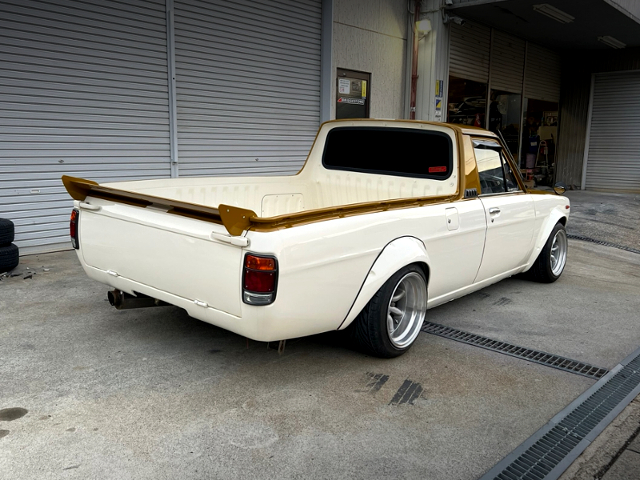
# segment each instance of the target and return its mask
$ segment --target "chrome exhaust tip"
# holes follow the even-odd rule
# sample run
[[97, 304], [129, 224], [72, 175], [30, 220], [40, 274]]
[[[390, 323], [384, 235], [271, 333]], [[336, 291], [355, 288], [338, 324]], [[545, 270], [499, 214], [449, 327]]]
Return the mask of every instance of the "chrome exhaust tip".
[[107, 297], [108, 295], [108, 300], [111, 306], [113, 306], [117, 309], [120, 309], [122, 305], [123, 297], [122, 299], [123, 292], [119, 291], [121, 290], [114, 289], [114, 290], [108, 292]]

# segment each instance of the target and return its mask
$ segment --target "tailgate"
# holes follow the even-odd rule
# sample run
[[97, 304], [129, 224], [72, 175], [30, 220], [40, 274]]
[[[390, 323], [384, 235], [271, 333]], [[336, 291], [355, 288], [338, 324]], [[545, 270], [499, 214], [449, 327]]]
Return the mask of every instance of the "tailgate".
[[227, 232], [222, 225], [169, 214], [165, 211], [97, 200], [92, 200], [92, 204], [101, 206], [99, 212], [81, 209], [79, 225], [80, 252], [86, 264], [111, 273], [193, 301], [206, 302], [208, 306], [236, 316], [241, 316], [241, 276], [242, 248], [211, 239], [211, 233], [227, 236]]

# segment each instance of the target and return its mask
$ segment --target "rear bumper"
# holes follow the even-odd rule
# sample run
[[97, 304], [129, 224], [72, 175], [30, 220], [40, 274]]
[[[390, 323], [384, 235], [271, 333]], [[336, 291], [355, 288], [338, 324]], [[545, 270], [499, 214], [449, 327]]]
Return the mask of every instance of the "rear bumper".
[[102, 270], [89, 266], [82, 262], [82, 266], [89, 277], [104, 284], [131, 294], [138, 292], [160, 300], [183, 309], [192, 317], [257, 341], [275, 341], [264, 328], [260, 328], [256, 318], [243, 318], [209, 307], [203, 307], [195, 304], [192, 300], [166, 292], [121, 276], [113, 276]]
[[[204, 307], [197, 304], [193, 300], [141, 283], [119, 275], [114, 276], [106, 271], [87, 265], [83, 260], [79, 250], [78, 256], [85, 272], [92, 279], [104, 284], [131, 294], [138, 292], [186, 310], [189, 316], [257, 341], [267, 342], [307, 336], [337, 329], [343, 318], [335, 319], [321, 315], [324, 321], [303, 321], [292, 311], [290, 303], [278, 298], [273, 305], [259, 306], [254, 306], [242, 304], [241, 317], [208, 306]], [[242, 295], [239, 287], [238, 296]]]

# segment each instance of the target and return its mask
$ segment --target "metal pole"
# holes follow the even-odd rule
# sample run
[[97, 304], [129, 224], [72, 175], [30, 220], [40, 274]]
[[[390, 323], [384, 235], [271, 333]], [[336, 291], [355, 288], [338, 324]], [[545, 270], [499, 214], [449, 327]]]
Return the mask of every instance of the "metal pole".
[[591, 130], [591, 125], [593, 110], [594, 91], [595, 85], [595, 74], [591, 74], [591, 81], [589, 99], [587, 118], [587, 126], [585, 138], [585, 143], [583, 157], [583, 166], [581, 178], [581, 190], [586, 190], [587, 167], [589, 154], [589, 150]]
[[419, 19], [420, 11], [420, 0], [416, 0], [414, 6], [413, 31], [413, 49], [412, 62], [411, 85], [410, 112], [410, 119], [415, 120], [416, 116], [416, 102], [417, 90], [418, 72], [417, 74], [418, 66], [418, 49], [419, 41], [417, 27], [417, 23]]
[[166, 0], [166, 22], [167, 44], [168, 87], [169, 115], [170, 151], [170, 169], [171, 177], [174, 178], [179, 176], [178, 138], [177, 133], [177, 114], [176, 91], [175, 51], [174, 20], [174, 4], [173, 0]]
[[487, 85], [487, 89], [485, 111], [485, 129], [489, 129], [490, 121], [490, 115], [491, 93], [491, 81], [492, 69], [494, 42], [494, 30], [495, 29], [491, 28], [490, 33], [490, 46], [489, 65]]
[[331, 120], [332, 98], [331, 94], [333, 85], [332, 50], [333, 14], [333, 0], [322, 0], [321, 6], [322, 10], [321, 25], [321, 81], [320, 104], [320, 123]]
[[517, 166], [520, 170], [524, 161], [524, 166], [526, 169], [526, 155], [522, 150], [523, 140], [525, 121], [523, 114], [524, 114], [524, 107], [526, 87], [526, 69], [528, 54], [528, 47], [529, 43], [527, 40], [525, 43], [524, 65], [523, 68], [523, 78], [521, 92], [522, 90], [521, 97], [520, 120], [520, 127], [518, 149], [519, 153]]

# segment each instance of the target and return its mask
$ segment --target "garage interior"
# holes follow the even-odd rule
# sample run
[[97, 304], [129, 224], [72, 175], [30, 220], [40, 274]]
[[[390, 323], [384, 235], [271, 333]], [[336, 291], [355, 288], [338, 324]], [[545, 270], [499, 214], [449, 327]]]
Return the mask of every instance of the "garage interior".
[[452, 23], [450, 33], [449, 120], [456, 123], [464, 123], [501, 131], [525, 178], [529, 185], [549, 185], [562, 180], [572, 188], [624, 192], [640, 192], [640, 159], [637, 136], [631, 133], [639, 128], [637, 119], [640, 58], [640, 43], [637, 12], [633, 13], [631, 4], [591, 0], [580, 2], [561, 0], [544, 5], [532, 0], [491, 2], [468, 0], [454, 1], [450, 11], [464, 20], [463, 25]]

